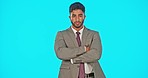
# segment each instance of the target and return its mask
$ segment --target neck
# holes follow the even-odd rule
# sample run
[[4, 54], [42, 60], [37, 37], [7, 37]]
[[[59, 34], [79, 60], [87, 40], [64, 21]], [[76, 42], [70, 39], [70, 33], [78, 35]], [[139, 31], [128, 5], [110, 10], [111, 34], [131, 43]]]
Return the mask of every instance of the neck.
[[77, 28], [74, 26], [71, 27], [73, 28], [77, 31], [81, 30], [84, 26], [82, 25], [81, 27]]

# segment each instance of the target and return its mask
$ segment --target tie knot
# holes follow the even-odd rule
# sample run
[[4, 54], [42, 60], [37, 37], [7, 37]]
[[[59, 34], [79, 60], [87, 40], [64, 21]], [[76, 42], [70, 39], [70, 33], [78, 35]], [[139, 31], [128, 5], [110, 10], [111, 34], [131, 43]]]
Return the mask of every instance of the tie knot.
[[79, 33], [81, 32], [76, 32], [77, 35], [81, 34]]

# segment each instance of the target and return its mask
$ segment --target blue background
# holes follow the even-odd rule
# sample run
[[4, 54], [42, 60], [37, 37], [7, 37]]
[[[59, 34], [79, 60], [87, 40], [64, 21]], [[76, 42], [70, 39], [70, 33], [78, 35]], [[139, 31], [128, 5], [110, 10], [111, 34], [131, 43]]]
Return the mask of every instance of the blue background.
[[85, 25], [89, 28], [100, 32], [103, 48], [103, 52], [102, 57], [100, 61], [102, 68], [107, 78], [148, 78], [148, 73], [147, 75], [148, 69], [148, 1], [146, 0], [86, 0], [44, 0], [0, 0], [0, 78], [58, 78], [59, 67], [61, 62], [56, 56], [54, 50], [54, 42], [57, 31], [67, 29], [71, 24], [69, 18], [68, 19], [69, 13], [69, 5], [76, 1], [80, 1], [85, 5], [86, 9], [86, 14]]

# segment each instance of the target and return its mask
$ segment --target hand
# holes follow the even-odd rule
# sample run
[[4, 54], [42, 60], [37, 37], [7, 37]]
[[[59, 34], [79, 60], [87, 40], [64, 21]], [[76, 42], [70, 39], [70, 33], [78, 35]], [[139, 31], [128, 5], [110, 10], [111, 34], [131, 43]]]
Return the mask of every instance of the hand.
[[89, 45], [85, 45], [86, 49], [86, 53], [87, 52], [90, 50], [90, 46]]

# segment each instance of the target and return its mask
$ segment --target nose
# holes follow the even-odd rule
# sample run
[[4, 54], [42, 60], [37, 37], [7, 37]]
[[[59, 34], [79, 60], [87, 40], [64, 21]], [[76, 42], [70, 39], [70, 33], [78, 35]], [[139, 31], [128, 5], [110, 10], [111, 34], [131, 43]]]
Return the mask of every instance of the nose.
[[79, 21], [79, 17], [77, 15], [76, 17], [76, 21]]

